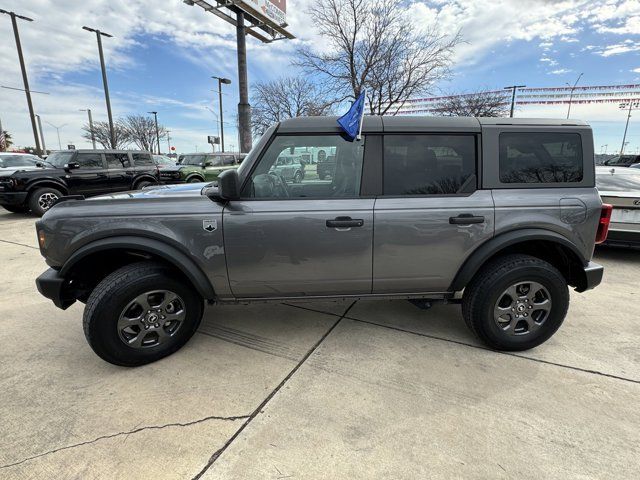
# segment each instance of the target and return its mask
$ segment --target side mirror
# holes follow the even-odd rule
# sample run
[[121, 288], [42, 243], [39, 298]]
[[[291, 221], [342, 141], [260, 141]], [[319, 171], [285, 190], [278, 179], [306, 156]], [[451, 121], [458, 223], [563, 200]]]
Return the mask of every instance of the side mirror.
[[213, 165], [213, 161], [209, 161], [211, 160], [204, 162], [203, 167], [203, 168], [208, 167], [212, 167]]
[[222, 172], [218, 177], [218, 192], [214, 199], [223, 201], [236, 200], [240, 198], [239, 190], [239, 177], [236, 169], [230, 169]]
[[45, 164], [42, 162], [36, 162], [36, 167], [43, 168], [45, 167]]
[[607, 160], [603, 162], [603, 165], [609, 165], [609, 160]]
[[80, 168], [80, 167], [79, 163], [75, 162], [71, 162], [67, 164], [64, 167], [65, 170], [69, 170], [76, 169]]

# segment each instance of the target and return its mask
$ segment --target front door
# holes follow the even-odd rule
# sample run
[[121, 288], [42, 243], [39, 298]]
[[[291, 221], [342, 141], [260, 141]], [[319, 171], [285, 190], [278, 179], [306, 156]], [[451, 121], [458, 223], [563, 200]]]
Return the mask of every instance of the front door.
[[[360, 198], [360, 188], [365, 140], [350, 142], [337, 135], [276, 136], [276, 137], [261, 158], [245, 183], [241, 200], [231, 202], [225, 207], [223, 219], [224, 237], [230, 287], [235, 297], [295, 297], [368, 294], [372, 290], [373, 198]], [[309, 170], [301, 182], [295, 184], [271, 170], [283, 152], [298, 151], [320, 146], [332, 147], [337, 150], [338, 161], [335, 174], [329, 180], [320, 180], [315, 171]]]
[[464, 261], [473, 250], [494, 235], [494, 203], [490, 190], [476, 190], [477, 177], [476, 173], [477, 153], [476, 139], [474, 135], [438, 134], [434, 135], [385, 135], [384, 154], [383, 195], [377, 199], [375, 206], [375, 221], [373, 283], [373, 293], [383, 294], [390, 293], [446, 292]]
[[78, 152], [75, 156], [72, 161], [78, 164], [79, 168], [68, 170], [66, 181], [69, 186], [70, 194], [79, 194], [89, 196], [110, 192], [108, 175], [108, 171], [101, 153], [95, 152]]

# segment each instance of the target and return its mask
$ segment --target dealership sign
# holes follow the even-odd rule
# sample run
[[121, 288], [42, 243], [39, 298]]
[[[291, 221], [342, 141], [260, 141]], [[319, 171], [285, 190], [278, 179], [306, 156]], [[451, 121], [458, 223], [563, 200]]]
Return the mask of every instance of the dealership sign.
[[237, 6], [253, 15], [255, 18], [264, 22], [268, 25], [276, 27], [280, 27], [286, 24], [286, 0], [245, 0], [234, 2]]

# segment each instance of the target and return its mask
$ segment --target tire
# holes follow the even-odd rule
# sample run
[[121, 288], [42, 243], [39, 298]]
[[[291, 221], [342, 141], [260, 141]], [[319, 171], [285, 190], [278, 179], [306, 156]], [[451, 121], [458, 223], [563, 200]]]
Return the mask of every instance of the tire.
[[[203, 311], [203, 300], [189, 285], [179, 279], [171, 269], [161, 264], [149, 261], [127, 265], [110, 274], [97, 285], [89, 297], [83, 314], [83, 326], [86, 339], [94, 352], [104, 360], [115, 365], [132, 367], [150, 363], [172, 354], [182, 347], [191, 337], [199, 326]], [[146, 300], [148, 309], [146, 315], [139, 302], [141, 298]], [[172, 298], [169, 294], [176, 295], [175, 301], [165, 304]], [[171, 320], [160, 320], [166, 317]]]
[[462, 305], [462, 311], [466, 324], [479, 339], [493, 349], [505, 351], [519, 351], [531, 349], [545, 342], [558, 330], [565, 318], [569, 304], [569, 294], [566, 279], [554, 266], [535, 257], [521, 254], [513, 254], [504, 256], [491, 261], [480, 270], [465, 289]]
[[135, 189], [137, 190], [141, 190], [144, 189], [142, 188], [155, 184], [149, 181], [143, 180], [142, 180], [135, 185]]
[[327, 175], [323, 173], [319, 173], [318, 176], [320, 180], [325, 180], [326, 176]]
[[299, 171], [295, 173], [293, 181], [295, 183], [301, 183], [303, 177], [301, 172]]
[[29, 211], [29, 207], [25, 205], [2, 205], [3, 208], [8, 211], [12, 213], [25, 213]]
[[31, 211], [38, 216], [42, 216], [51, 207], [55, 200], [63, 196], [63, 193], [56, 189], [49, 187], [42, 188], [38, 188], [31, 193], [28, 200], [28, 204]]
[[198, 177], [192, 177], [187, 180], [187, 183], [197, 183], [205, 181]]

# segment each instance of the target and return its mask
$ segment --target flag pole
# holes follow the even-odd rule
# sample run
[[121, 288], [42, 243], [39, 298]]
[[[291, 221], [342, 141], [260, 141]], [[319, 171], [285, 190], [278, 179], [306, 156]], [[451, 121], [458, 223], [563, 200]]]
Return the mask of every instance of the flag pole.
[[364, 89], [362, 93], [364, 96], [363, 103], [362, 112], [360, 120], [358, 134], [356, 138], [356, 140], [360, 141], [362, 137], [361, 132], [362, 134], [362, 130], [364, 115], [366, 99], [366, 89]]

